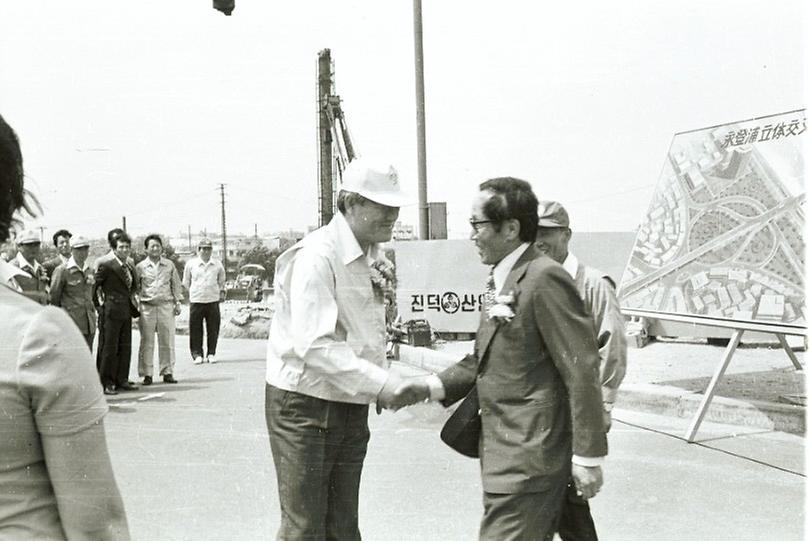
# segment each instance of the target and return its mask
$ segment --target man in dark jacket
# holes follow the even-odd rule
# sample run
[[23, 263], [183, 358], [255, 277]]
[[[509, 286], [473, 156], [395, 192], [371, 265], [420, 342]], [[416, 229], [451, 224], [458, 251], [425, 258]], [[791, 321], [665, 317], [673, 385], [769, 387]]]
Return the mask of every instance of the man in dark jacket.
[[124, 233], [116, 238], [112, 257], [100, 262], [95, 273], [94, 297], [103, 300], [104, 335], [101, 356], [100, 375], [105, 394], [111, 395], [117, 394], [118, 390], [134, 390], [138, 388], [128, 381], [131, 358], [131, 334], [132, 316], [137, 317], [137, 311], [133, 303], [133, 295], [135, 291], [135, 270], [128, 257], [132, 240]]

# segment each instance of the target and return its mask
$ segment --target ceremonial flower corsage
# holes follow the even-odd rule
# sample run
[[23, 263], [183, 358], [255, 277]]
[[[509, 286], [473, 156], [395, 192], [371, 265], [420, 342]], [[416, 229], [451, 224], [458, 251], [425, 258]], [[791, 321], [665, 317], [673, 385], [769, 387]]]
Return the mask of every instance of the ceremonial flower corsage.
[[388, 259], [375, 259], [370, 266], [370, 277], [373, 290], [377, 297], [387, 302], [392, 302], [395, 297], [395, 277], [393, 264]]
[[493, 320], [497, 323], [503, 322], [508, 324], [515, 316], [514, 307], [516, 303], [516, 296], [513, 291], [503, 295], [496, 295], [487, 310], [489, 319]]

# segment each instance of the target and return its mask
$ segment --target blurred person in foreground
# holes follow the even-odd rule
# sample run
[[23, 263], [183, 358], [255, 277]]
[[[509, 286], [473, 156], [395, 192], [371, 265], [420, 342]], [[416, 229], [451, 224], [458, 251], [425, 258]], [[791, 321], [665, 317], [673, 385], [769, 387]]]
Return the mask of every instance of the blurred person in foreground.
[[439, 374], [407, 379], [396, 391], [392, 407], [429, 399], [449, 406], [475, 391], [479, 402], [480, 431], [477, 444], [482, 476], [484, 513], [480, 528], [480, 539], [490, 541], [513, 540], [550, 541], [554, 536], [565, 490], [571, 476], [583, 498], [593, 498], [603, 485], [601, 466], [607, 450], [599, 375], [598, 349], [592, 323], [570, 277], [560, 265], [540, 252], [536, 246], [538, 202], [528, 182], [510, 176], [483, 181], [473, 205], [470, 220], [473, 240], [483, 263], [492, 267], [486, 290], [486, 307], [482, 312], [473, 353]]
[[[542, 201], [538, 208], [539, 223], [536, 246], [552, 259], [561, 264], [574, 281], [577, 290], [594, 322], [599, 349], [602, 393], [605, 424], [608, 431], [611, 424], [611, 413], [618, 389], [626, 371], [627, 348], [624, 321], [615, 292], [615, 283], [609, 276], [594, 268], [585, 265], [568, 249], [572, 234], [568, 212], [560, 203], [553, 201]], [[597, 541], [598, 538], [588, 502], [578, 494], [575, 485], [571, 480], [567, 488], [559, 523], [559, 534], [563, 541]]]
[[136, 288], [140, 301], [138, 326], [140, 333], [140, 343], [138, 355], [138, 374], [143, 378], [142, 385], [151, 385], [153, 381], [153, 366], [155, 335], [157, 336], [160, 375], [164, 383], [174, 384], [178, 382], [173, 376], [175, 361], [175, 317], [180, 314], [182, 294], [180, 277], [174, 263], [163, 256], [163, 245], [161, 237], [157, 234], [149, 234], [144, 241], [147, 257], [135, 266], [136, 279], [137, 283]]
[[402, 377], [389, 369], [386, 351], [384, 284], [373, 279], [382, 253], [377, 243], [389, 241], [401, 206], [410, 201], [401, 191], [396, 170], [388, 164], [359, 159], [350, 163], [343, 174], [343, 183], [337, 199], [338, 211], [328, 225], [314, 231], [278, 258], [275, 277], [275, 312], [268, 341], [265, 414], [277, 479], [282, 521], [277, 539], [360, 540], [358, 509], [360, 479], [370, 434], [368, 426], [368, 404], [375, 401], [378, 408], [387, 407]]
[[[187, 262], [184, 269], [182, 284], [188, 293], [189, 303], [189, 343], [193, 364], [201, 364], [205, 361], [212, 363], [216, 363], [216, 351], [221, 322], [220, 304], [225, 298], [225, 290], [226, 272], [221, 262], [217, 259], [212, 257], [213, 245], [209, 238], [202, 238], [198, 244], [198, 255]], [[203, 321], [205, 325], [207, 353], [203, 350]]]
[[84, 337], [91, 351], [96, 329], [96, 311], [92, 300], [93, 278], [93, 273], [87, 262], [90, 244], [88, 239], [80, 237], [75, 240], [71, 248], [71, 257], [63, 264], [58, 265], [54, 270], [51, 282], [51, 305], [62, 307], [72, 319]]
[[[0, 262], [0, 412], [0, 521], [0, 539], [129, 539], [129, 534], [123, 504], [114, 477], [108, 453], [103, 422], [107, 407], [85, 341], [63, 310], [38, 305], [9, 287], [8, 276], [15, 271], [5, 262]], [[23, 184], [22, 156], [16, 135], [0, 116], [0, 242], [7, 240], [15, 212], [23, 208], [30, 211]]]

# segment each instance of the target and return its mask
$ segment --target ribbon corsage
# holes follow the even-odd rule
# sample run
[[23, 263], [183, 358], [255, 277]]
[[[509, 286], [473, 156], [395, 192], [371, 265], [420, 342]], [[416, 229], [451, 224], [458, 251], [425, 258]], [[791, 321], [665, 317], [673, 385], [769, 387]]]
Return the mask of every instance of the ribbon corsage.
[[489, 319], [493, 320], [497, 323], [503, 322], [508, 324], [515, 316], [514, 307], [516, 303], [516, 296], [513, 291], [503, 295], [496, 295], [493, 300], [493, 302], [488, 308], [488, 315]]

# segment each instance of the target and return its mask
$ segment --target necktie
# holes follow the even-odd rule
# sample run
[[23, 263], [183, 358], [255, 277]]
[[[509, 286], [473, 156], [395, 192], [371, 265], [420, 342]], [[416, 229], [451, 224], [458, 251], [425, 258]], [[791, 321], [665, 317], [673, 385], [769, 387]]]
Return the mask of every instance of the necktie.
[[493, 273], [493, 266], [489, 274], [486, 284], [486, 288], [484, 296], [485, 303], [487, 309], [493, 306], [495, 301], [496, 294], [495, 283]]
[[131, 290], [132, 282], [132, 277], [128, 265], [124, 263], [123, 267], [127, 289]]

